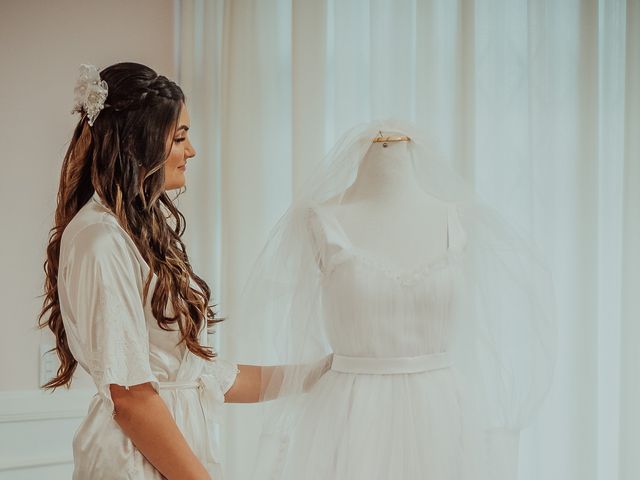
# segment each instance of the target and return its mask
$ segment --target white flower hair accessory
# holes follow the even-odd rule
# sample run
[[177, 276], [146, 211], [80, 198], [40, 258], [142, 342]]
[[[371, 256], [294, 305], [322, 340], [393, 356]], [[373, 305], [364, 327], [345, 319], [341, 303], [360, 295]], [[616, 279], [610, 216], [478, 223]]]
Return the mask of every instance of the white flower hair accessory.
[[100, 78], [99, 71], [96, 66], [88, 64], [82, 64], [80, 67], [80, 73], [74, 91], [75, 96], [74, 101], [75, 104], [72, 113], [78, 112], [87, 114], [89, 126], [92, 126], [100, 112], [104, 107], [104, 103], [107, 97], [108, 91], [108, 86], [106, 82]]

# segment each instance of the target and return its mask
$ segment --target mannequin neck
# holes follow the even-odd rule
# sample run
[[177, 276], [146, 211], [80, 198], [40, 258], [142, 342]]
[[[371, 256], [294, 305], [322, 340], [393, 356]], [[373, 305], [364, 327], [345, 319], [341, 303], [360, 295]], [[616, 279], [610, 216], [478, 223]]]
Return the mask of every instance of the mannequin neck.
[[385, 148], [382, 143], [373, 143], [363, 158], [355, 181], [347, 195], [353, 200], [367, 200], [387, 202], [397, 200], [423, 196], [423, 193], [415, 178], [415, 174], [412, 164], [408, 141], [389, 142]]

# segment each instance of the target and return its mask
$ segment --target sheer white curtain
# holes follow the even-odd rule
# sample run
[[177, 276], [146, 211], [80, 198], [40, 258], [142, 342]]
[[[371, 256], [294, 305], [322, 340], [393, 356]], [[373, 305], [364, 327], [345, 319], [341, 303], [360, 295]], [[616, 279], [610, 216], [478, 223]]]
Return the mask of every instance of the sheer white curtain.
[[[471, 179], [494, 206], [532, 232], [553, 261], [560, 320], [559, 357], [554, 387], [536, 423], [523, 434], [520, 469], [524, 480], [630, 480], [640, 478], [640, 321], [640, 92], [640, 2], [636, 0], [448, 0], [432, 1], [410, 0], [184, 0], [177, 3], [179, 78], [187, 93], [198, 157], [189, 165], [188, 191], [181, 200], [189, 222], [188, 240], [197, 263], [205, 267], [222, 312], [231, 316], [221, 330], [220, 355], [243, 361], [257, 361], [232, 319], [244, 279], [270, 228], [288, 205], [296, 187], [342, 132], [355, 123], [377, 117], [397, 116], [413, 120], [434, 133], [450, 162]], [[243, 480], [253, 458], [257, 432], [253, 424], [260, 407], [234, 406], [221, 433], [228, 479]]]

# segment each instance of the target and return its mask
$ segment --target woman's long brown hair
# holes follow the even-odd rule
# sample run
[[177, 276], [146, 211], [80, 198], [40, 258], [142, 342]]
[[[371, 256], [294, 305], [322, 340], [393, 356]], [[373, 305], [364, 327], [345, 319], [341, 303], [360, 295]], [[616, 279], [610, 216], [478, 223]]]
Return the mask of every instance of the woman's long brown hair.
[[[184, 100], [184, 94], [176, 84], [143, 65], [132, 63], [119, 63], [102, 70], [99, 76], [107, 82], [109, 92], [104, 107], [91, 128], [84, 114], [76, 127], [62, 165], [54, 223], [50, 233], [44, 265], [45, 277], [43, 306], [38, 318], [39, 328], [49, 327], [55, 336], [57, 353], [61, 364], [55, 377], [41, 387], [47, 389], [70, 385], [77, 363], [70, 350], [61, 314], [57, 287], [61, 238], [65, 228], [84, 204], [97, 192], [135, 243], [150, 269], [144, 288], [145, 303], [154, 272], [157, 279], [151, 302], [153, 314], [162, 330], [173, 330], [172, 325], [177, 324], [182, 340], [191, 352], [205, 359], [212, 359], [216, 354], [208, 347], [199, 344], [198, 335], [203, 323], [210, 327], [217, 322], [210, 300], [211, 292], [206, 282], [193, 272], [181, 237], [185, 228], [185, 219], [164, 190], [164, 166]], [[165, 308], [170, 301], [175, 313], [173, 317], [165, 317]], [[202, 291], [190, 287], [190, 277]]]

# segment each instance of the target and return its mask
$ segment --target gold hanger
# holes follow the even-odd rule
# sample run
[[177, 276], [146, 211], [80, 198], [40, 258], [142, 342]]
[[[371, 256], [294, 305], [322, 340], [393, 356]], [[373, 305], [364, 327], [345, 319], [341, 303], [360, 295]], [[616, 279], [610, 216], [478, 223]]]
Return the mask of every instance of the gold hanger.
[[379, 129], [379, 135], [372, 140], [373, 143], [383, 143], [382, 147], [386, 148], [389, 142], [410, 141], [410, 137], [404, 135], [396, 136], [383, 136], [382, 132]]

